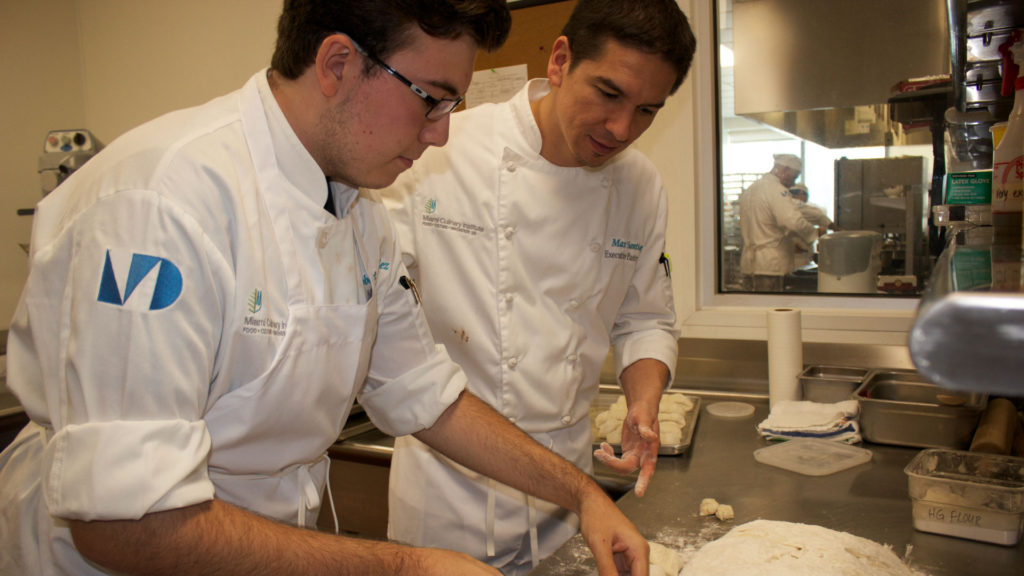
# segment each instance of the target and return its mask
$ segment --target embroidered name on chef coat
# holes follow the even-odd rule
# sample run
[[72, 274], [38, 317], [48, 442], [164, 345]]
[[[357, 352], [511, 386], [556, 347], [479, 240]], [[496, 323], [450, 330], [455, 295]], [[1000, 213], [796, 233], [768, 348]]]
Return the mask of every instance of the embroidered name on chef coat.
[[617, 238], [612, 238], [610, 248], [604, 250], [604, 259], [612, 259], [625, 260], [631, 262], [638, 261], [639, 255], [643, 248], [643, 244], [638, 243], [623, 239]]

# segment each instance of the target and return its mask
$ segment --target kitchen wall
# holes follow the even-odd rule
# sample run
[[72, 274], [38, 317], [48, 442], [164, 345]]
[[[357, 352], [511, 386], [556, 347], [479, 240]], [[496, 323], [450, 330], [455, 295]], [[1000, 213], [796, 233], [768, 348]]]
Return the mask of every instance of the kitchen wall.
[[31, 208], [40, 197], [41, 189], [36, 167], [46, 133], [56, 127], [80, 127], [85, 118], [81, 89], [81, 67], [78, 55], [78, 29], [74, 0], [0, 1], [0, 76], [3, 80], [3, 88], [0, 92], [0, 226], [0, 330], [7, 327], [27, 274], [27, 257], [18, 244], [28, 242], [32, 218], [17, 215], [18, 208]]
[[[25, 256], [17, 244], [28, 241], [30, 218], [14, 216], [17, 208], [33, 206], [41, 194], [35, 165], [47, 130], [63, 128], [87, 128], [106, 143], [133, 126], [170, 110], [199, 103], [240, 86], [252, 73], [269, 63], [281, 0], [180, 0], [176, 2], [139, 2], [135, 0], [37, 0], [0, 3], [0, 69], [6, 89], [0, 93], [6, 127], [0, 147], [0, 328], [7, 328], [26, 274]], [[711, 0], [678, 0], [697, 31], [699, 49], [693, 71], [637, 145], [657, 163], [669, 193], [669, 250], [673, 264], [673, 280], [680, 325], [686, 337], [764, 340], [766, 307], [797, 306], [804, 310], [804, 338], [812, 341], [903, 345], [915, 303], [850, 298], [717, 295], [714, 290], [715, 150], [713, 31]]]

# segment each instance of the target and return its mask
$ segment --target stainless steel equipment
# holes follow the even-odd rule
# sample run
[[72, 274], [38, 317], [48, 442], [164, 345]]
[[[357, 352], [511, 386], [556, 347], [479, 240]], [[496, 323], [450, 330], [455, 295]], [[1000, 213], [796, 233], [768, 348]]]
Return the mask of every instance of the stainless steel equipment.
[[1021, 227], [1012, 227], [1005, 229], [996, 228], [989, 242], [970, 242], [970, 229], [956, 234], [939, 257], [927, 291], [922, 299], [908, 342], [910, 354], [917, 370], [937, 384], [950, 389], [1016, 396], [1021, 395], [1024, 358], [1019, 352], [1024, 344], [1024, 301], [1022, 291]]
[[[44, 140], [43, 153], [38, 159], [38, 169], [43, 197], [49, 194], [69, 176], [103, 148], [103, 144], [88, 130], [75, 129], [73, 130], [54, 130], [49, 132]], [[19, 208], [16, 213], [20, 216], [33, 216], [35, 208]], [[29, 244], [23, 242], [18, 245], [27, 255], [30, 250]]]
[[799, 376], [803, 400], [824, 403], [833, 403], [851, 399], [855, 390], [862, 383], [868, 372], [867, 368], [835, 366], [809, 365]]
[[878, 232], [883, 235], [882, 274], [922, 277], [930, 268], [926, 214], [924, 210], [928, 190], [929, 174], [924, 158], [917, 156], [891, 158], [859, 159], [840, 158], [835, 164], [836, 194], [835, 205], [836, 225], [845, 230], [861, 230]]
[[854, 395], [860, 404], [860, 416], [861, 432], [865, 440], [871, 442], [925, 448], [967, 449], [987, 402], [987, 394], [955, 396], [910, 370], [877, 370], [870, 373]]
[[43, 153], [38, 160], [38, 171], [44, 196], [51, 192], [71, 174], [102, 149], [103, 145], [89, 130], [76, 129], [78, 130], [55, 130], [48, 133], [44, 142]]

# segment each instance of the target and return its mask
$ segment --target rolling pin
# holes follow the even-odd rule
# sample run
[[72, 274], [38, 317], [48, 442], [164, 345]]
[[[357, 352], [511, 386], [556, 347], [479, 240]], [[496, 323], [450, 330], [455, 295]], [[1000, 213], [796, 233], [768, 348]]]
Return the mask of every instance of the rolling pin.
[[990, 400], [986, 409], [982, 415], [971, 444], [969, 451], [996, 454], [1010, 454], [1019, 420], [1015, 406], [1010, 400], [1003, 398], [995, 398]]
[[1012, 455], [1019, 457], [1024, 457], [1024, 424], [1018, 418], [1013, 444]]

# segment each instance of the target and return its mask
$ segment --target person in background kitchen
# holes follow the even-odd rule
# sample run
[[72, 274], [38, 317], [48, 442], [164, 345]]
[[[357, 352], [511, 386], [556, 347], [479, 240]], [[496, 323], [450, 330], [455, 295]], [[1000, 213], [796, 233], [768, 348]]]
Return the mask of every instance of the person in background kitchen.
[[[647, 129], [687, 74], [697, 44], [687, 19], [674, 0], [580, 0], [550, 52], [546, 79], [533, 79], [506, 103], [484, 105], [453, 115], [450, 144], [443, 150], [431, 150], [383, 196], [395, 220], [404, 260], [418, 285], [431, 330], [469, 375], [470, 390], [541, 443], [589, 471], [594, 457], [588, 410], [597, 393], [602, 364], [613, 346], [616, 372], [628, 403], [620, 460], [608, 448], [595, 453], [600, 460], [625, 473], [640, 470], [635, 492], [642, 496], [654, 470], [659, 446], [658, 404], [676, 363], [678, 338], [665, 245], [666, 195], [655, 167], [630, 145]], [[504, 574], [523, 574], [575, 533], [578, 523], [573, 513], [467, 470], [414, 437], [397, 438], [390, 476], [389, 536], [413, 544], [458, 549], [501, 568]]]
[[[818, 206], [809, 203], [809, 196], [807, 186], [801, 183], [795, 183], [789, 189], [791, 198], [803, 217], [814, 226], [820, 229], [833, 230], [838, 229], [824, 210]], [[813, 245], [806, 244], [802, 239], [791, 233], [787, 237], [793, 243], [794, 253], [793, 271], [808, 265], [812, 262], [812, 255], [815, 249]]]
[[792, 234], [807, 245], [811, 245], [826, 229], [818, 229], [804, 217], [790, 196], [789, 190], [802, 170], [802, 161], [797, 156], [790, 154], [775, 154], [773, 168], [741, 193], [739, 200], [739, 216], [743, 244], [740, 267], [744, 289], [759, 292], [783, 292], [783, 277], [793, 269], [793, 243], [787, 240], [787, 235]]
[[279, 22], [277, 46], [269, 69], [257, 73], [238, 91], [193, 109], [170, 113], [117, 138], [38, 205], [31, 242], [30, 273], [9, 334], [9, 384], [32, 420], [0, 458], [0, 574], [409, 574], [497, 574], [496, 570], [461, 553], [348, 538], [307, 529], [315, 525], [328, 472], [327, 448], [337, 439], [356, 396], [376, 424], [388, 434], [415, 434], [422, 441], [475, 470], [582, 513], [585, 534], [603, 576], [627, 569], [647, 575], [648, 544], [590, 477], [534, 441], [464, 389], [466, 376], [433, 339], [413, 293], [402, 286], [405, 273], [386, 212], [377, 197], [357, 188], [387, 186], [428, 147], [446, 143], [451, 113], [469, 86], [477, 47], [494, 50], [507, 36], [511, 18], [503, 0], [347, 0], [286, 0]]

